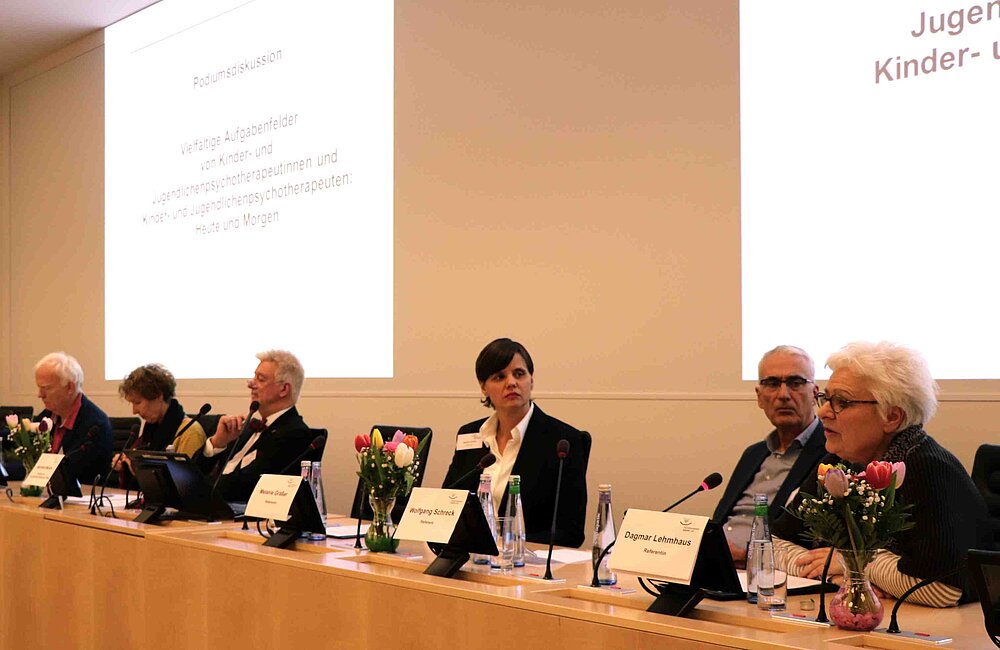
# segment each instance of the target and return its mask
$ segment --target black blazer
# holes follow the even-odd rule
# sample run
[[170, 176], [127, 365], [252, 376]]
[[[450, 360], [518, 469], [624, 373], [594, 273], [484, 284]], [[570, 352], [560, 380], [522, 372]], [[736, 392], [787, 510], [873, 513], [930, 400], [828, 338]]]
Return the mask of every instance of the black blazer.
[[[265, 428], [250, 453], [256, 452], [256, 457], [248, 464], [220, 477], [217, 490], [225, 500], [232, 502], [247, 502], [261, 474], [277, 474], [309, 447], [313, 437], [310, 430], [294, 406]], [[237, 446], [233, 453], [237, 453], [249, 439], [250, 433], [245, 438], [234, 442]], [[293, 476], [301, 471], [298, 466], [294, 466], [285, 472]], [[219, 454], [225, 459], [228, 455], [229, 448]]]
[[[798, 488], [811, 476], [815, 477], [817, 465], [827, 453], [825, 449], [825, 432], [821, 420], [793, 465], [788, 474], [769, 504], [769, 518], [772, 522], [779, 516], [793, 491]], [[769, 453], [766, 442], [762, 440], [747, 448], [738, 462], [712, 517], [715, 522], [725, 522], [731, 515], [735, 505], [751, 482]]]
[[[585, 444], [582, 432], [544, 413], [536, 404], [511, 473], [521, 476], [521, 493], [527, 541], [548, 544], [550, 532], [559, 462], [556, 453], [558, 441], [565, 438], [570, 444], [570, 452], [564, 463], [559, 509], [556, 519], [555, 543], [562, 546], [579, 547], [584, 541], [584, 526], [587, 502], [586, 472], [589, 459], [589, 444]], [[455, 451], [443, 485], [452, 488], [474, 491], [478, 488], [479, 474], [474, 473], [457, 486], [455, 481], [474, 469], [488, 449], [484, 444], [481, 448]], [[477, 433], [486, 418], [463, 425], [457, 434]], [[507, 499], [505, 494], [498, 513], [501, 517], [505, 511]]]
[[[81, 406], [72, 429], [66, 432], [61, 444], [61, 450], [67, 457], [63, 460], [69, 476], [78, 480], [82, 483], [93, 483], [98, 474], [100, 482], [110, 468], [110, 463], [113, 451], [113, 439], [112, 428], [109, 417], [83, 394]], [[36, 422], [45, 416], [55, 420], [50, 410], [44, 410], [37, 416]], [[93, 438], [88, 441], [88, 432], [93, 426], [97, 427]], [[76, 453], [84, 444], [88, 444], [86, 448]]]

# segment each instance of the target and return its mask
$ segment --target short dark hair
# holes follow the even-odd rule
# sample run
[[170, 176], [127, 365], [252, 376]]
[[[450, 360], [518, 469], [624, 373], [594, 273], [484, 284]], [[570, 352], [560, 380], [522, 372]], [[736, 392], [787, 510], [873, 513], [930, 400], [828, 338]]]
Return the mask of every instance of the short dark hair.
[[163, 366], [158, 364], [147, 364], [132, 371], [122, 382], [119, 386], [118, 393], [124, 400], [135, 394], [147, 400], [152, 400], [162, 396], [165, 401], [169, 401], [175, 396], [176, 382], [172, 373]]
[[[480, 353], [476, 361], [475, 368], [477, 378], [480, 384], [484, 384], [489, 377], [507, 367], [511, 362], [515, 354], [520, 354], [524, 360], [529, 374], [533, 376], [534, 368], [532, 358], [524, 346], [520, 343], [507, 338], [499, 338], [489, 343]], [[483, 405], [487, 407], [492, 407], [491, 401], [487, 395], [482, 401]]]

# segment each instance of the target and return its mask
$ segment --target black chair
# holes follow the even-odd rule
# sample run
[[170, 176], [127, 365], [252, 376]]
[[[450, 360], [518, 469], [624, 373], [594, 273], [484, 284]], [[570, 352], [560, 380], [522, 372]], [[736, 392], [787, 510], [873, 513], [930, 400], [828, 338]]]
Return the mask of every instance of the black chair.
[[[199, 421], [206, 435], [206, 438], [210, 438], [216, 432], [219, 421], [223, 415], [220, 414], [207, 414], [201, 417]], [[188, 417], [193, 418], [196, 414], [188, 414]]]
[[[372, 431], [378, 429], [382, 434], [385, 441], [391, 440], [396, 431], [401, 431], [405, 434], [415, 435], [421, 443], [426, 437], [427, 441], [420, 454], [420, 468], [413, 487], [420, 487], [426, 471], [431, 444], [432, 430], [428, 427], [416, 427], [385, 425], [374, 425]], [[374, 516], [363, 481], [359, 477], [352, 505], [351, 517], [371, 520]], [[397, 497], [392, 513], [393, 522], [398, 524], [402, 517], [410, 495]]]
[[24, 480], [26, 473], [23, 464], [18, 460], [12, 457], [8, 458], [7, 453], [11, 447], [11, 443], [8, 438], [8, 431], [6, 424], [3, 420], [9, 415], [13, 414], [17, 416], [19, 420], [26, 418], [30, 420], [33, 416], [33, 406], [4, 406], [0, 408], [0, 440], [2, 440], [2, 445], [0, 445], [0, 460], [4, 465], [8, 473], [8, 479], [14, 481]]
[[987, 634], [996, 646], [1000, 649], [1000, 552], [974, 549], [970, 549], [968, 553], [968, 567], [984, 613], [984, 623]]
[[139, 417], [130, 416], [128, 417], [110, 417], [113, 439], [113, 448], [116, 453], [123, 451], [125, 446], [132, 434], [132, 427], [138, 428], [140, 421]]
[[990, 519], [989, 524], [991, 533], [990, 538], [993, 550], [1000, 551], [1000, 445], [988, 444], [983, 444], [978, 449], [975, 456], [972, 474], [973, 481], [986, 503]]

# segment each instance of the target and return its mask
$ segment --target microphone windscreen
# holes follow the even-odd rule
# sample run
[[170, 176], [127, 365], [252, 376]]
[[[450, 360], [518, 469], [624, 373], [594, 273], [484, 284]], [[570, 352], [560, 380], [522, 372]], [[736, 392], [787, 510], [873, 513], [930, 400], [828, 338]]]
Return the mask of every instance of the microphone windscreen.
[[256, 400], [255, 400], [251, 402], [249, 409], [249, 414], [252, 414], [251, 415], [259, 410], [260, 403]]
[[479, 463], [479, 468], [484, 469], [491, 466], [496, 462], [496, 456], [491, 452], [483, 456]]
[[570, 448], [570, 443], [565, 439], [560, 439], [557, 445], [557, 456], [560, 458], [567, 458]]
[[709, 490], [713, 489], [717, 487], [721, 484], [723, 479], [720, 473], [716, 472], [711, 474], [705, 478], [702, 484], [705, 490]]
[[326, 440], [326, 436], [320, 435], [313, 439], [310, 445], [310, 450], [317, 450], [324, 446]]
[[199, 416], [203, 416], [209, 413], [210, 412], [212, 407], [209, 403], [204, 403], [206, 404], [203, 404], [199, 411]]

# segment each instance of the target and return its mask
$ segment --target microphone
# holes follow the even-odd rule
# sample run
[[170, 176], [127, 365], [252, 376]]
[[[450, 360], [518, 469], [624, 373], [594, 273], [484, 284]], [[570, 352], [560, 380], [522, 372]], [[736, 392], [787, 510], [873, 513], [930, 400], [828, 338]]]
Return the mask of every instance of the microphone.
[[673, 504], [662, 510], [661, 512], [668, 512], [674, 508], [687, 500], [699, 492], [707, 491], [719, 486], [722, 482], [722, 477], [720, 473], [716, 472], [707, 476], [696, 489]]
[[210, 412], [212, 407], [209, 403], [204, 403], [197, 414], [174, 435], [172, 442], [175, 441], [191, 427], [202, 417]]
[[966, 560], [962, 559], [957, 566], [948, 571], [927, 579], [922, 580], [904, 592], [897, 601], [891, 612], [890, 623], [885, 631], [887, 634], [900, 634], [901, 632], [898, 625], [897, 614], [900, 607], [906, 600], [911, 595], [916, 591], [921, 588], [955, 574], [965, 569], [966, 564]]
[[299, 465], [306, 456], [317, 450], [322, 449], [326, 441], [326, 436], [320, 435], [315, 437], [307, 448], [297, 457], [282, 469], [278, 474], [285, 474], [295, 466]]
[[561, 439], [557, 444], [556, 454], [559, 459], [559, 464], [555, 496], [550, 531], [550, 541], [546, 564], [545, 580], [553, 580], [551, 569], [551, 559], [553, 551], [561, 484], [564, 462], [569, 453], [570, 447], [570, 443], [565, 439]]
[[455, 489], [470, 477], [493, 465], [496, 461], [495, 455], [491, 452], [487, 452], [478, 462], [476, 467], [467, 472], [458, 479], [445, 487], [445, 489]]
[[222, 466], [214, 482], [210, 493], [210, 497], [214, 495], [218, 484], [227, 466], [231, 460], [240, 441], [250, 428], [253, 414], [257, 412], [260, 406], [259, 401], [255, 400], [250, 403], [248, 412], [237, 438], [231, 443], [227, 457], [225, 462]]
[[[103, 503], [105, 498], [105, 490], [109, 482], [111, 476], [114, 472], [113, 464], [102, 483], [99, 497], [93, 498], [93, 485], [92, 488], [92, 496], [91, 515], [96, 514], [98, 503]], [[122, 456], [129, 449], [134, 439], [137, 435], [139, 430], [139, 425], [133, 425], [130, 430], [130, 435], [122, 449]]]
[[[707, 476], [696, 489], [660, 512], [668, 512], [678, 505], [684, 502], [699, 492], [708, 491], [720, 485], [722, 481], [722, 477], [720, 473], [716, 472]], [[600, 587], [598, 576], [598, 568], [610, 550], [615, 544], [617, 540], [613, 540], [610, 544], [602, 550], [597, 559], [593, 564], [593, 574], [591, 586], [596, 588]]]
[[81, 445], [81, 446], [69, 453], [64, 454], [63, 461], [89, 448], [91, 442], [99, 430], [100, 426], [95, 424], [90, 427], [86, 436], [85, 440]]

